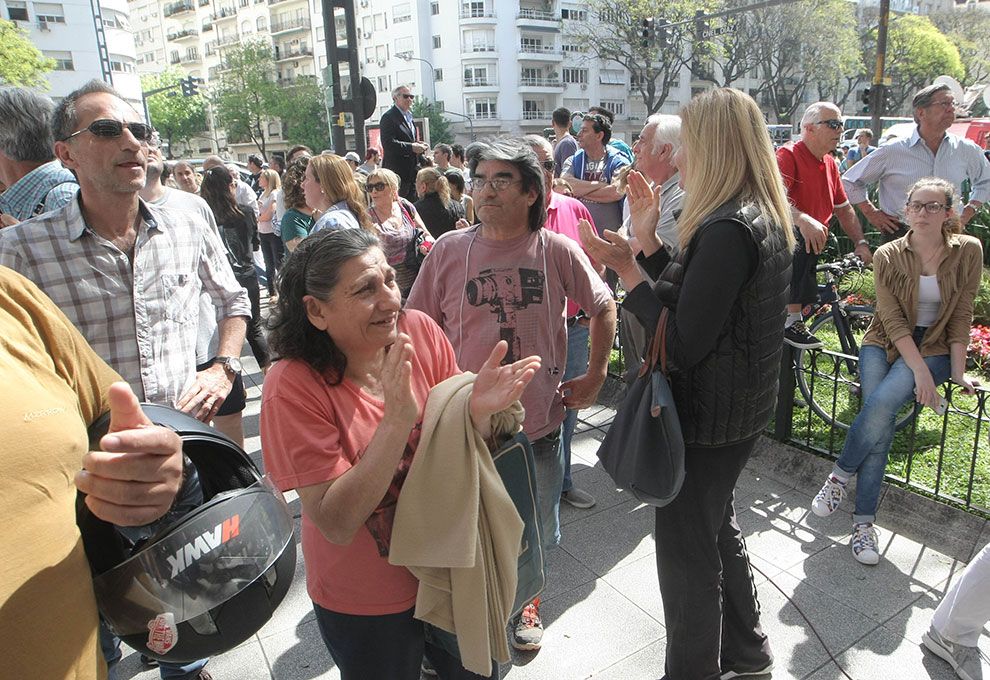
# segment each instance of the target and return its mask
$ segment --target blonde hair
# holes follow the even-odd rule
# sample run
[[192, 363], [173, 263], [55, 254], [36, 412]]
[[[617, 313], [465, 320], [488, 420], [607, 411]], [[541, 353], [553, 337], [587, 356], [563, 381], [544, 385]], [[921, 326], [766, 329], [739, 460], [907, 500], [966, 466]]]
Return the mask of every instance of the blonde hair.
[[949, 235], [962, 233], [962, 225], [958, 214], [947, 214], [954, 209], [956, 198], [955, 188], [953, 184], [941, 178], [935, 177], [925, 177], [914, 183], [907, 192], [906, 203], [910, 203], [912, 195], [919, 189], [932, 189], [936, 191], [944, 192], [945, 197], [946, 217], [941, 229], [943, 237], [947, 239]]
[[374, 228], [367, 211], [361, 189], [354, 180], [354, 175], [350, 165], [340, 156], [326, 154], [310, 157], [309, 165], [329, 201], [333, 204], [344, 201], [349, 209], [354, 215], [363, 229], [374, 233]]
[[368, 174], [367, 181], [369, 184], [375, 179], [379, 179], [391, 188], [393, 192], [393, 202], [398, 195], [400, 184], [400, 180], [397, 174], [391, 170], [383, 168], [379, 168]]
[[451, 200], [450, 186], [448, 181], [441, 171], [435, 168], [429, 167], [420, 170], [416, 176], [416, 181], [425, 183], [427, 192], [436, 192], [441, 200], [442, 204], [446, 206]]
[[267, 182], [267, 187], [262, 195], [266, 197], [281, 187], [281, 180], [279, 174], [275, 171], [271, 169], [264, 169], [260, 174], [260, 178], [264, 178]]
[[678, 221], [680, 248], [686, 249], [697, 229], [714, 209], [734, 199], [743, 204], [754, 204], [768, 221], [768, 229], [779, 229], [790, 249], [795, 243], [790, 209], [764, 117], [753, 99], [743, 92], [730, 88], [717, 88], [694, 97], [681, 111], [681, 139], [688, 161], [683, 173], [686, 194], [683, 211]]

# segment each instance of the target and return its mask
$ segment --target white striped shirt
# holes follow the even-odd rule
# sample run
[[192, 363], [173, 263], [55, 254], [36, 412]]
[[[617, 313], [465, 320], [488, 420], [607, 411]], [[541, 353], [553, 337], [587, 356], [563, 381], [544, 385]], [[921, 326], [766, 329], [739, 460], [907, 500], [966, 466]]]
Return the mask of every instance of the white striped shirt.
[[882, 146], [858, 162], [843, 174], [842, 181], [850, 202], [855, 205], [868, 199], [867, 190], [871, 184], [879, 184], [879, 210], [903, 220], [908, 189], [919, 179], [932, 176], [944, 179], [955, 185], [958, 198], [956, 209], [961, 212], [961, 189], [964, 181], [969, 178], [971, 185], [971, 201], [986, 202], [990, 197], [990, 166], [981, 149], [974, 142], [947, 132], [935, 155], [920, 136], [916, 127], [911, 137], [896, 140]]

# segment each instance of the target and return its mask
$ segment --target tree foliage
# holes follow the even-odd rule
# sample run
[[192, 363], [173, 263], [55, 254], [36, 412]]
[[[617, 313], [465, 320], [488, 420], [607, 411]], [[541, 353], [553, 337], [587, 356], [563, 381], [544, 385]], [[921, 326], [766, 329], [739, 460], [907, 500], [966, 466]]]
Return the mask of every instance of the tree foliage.
[[290, 84], [281, 86], [276, 97], [276, 104], [271, 113], [283, 121], [283, 137], [289, 145], [303, 144], [313, 149], [323, 149], [331, 146], [323, 87], [315, 76], [299, 76]]
[[202, 135], [207, 129], [206, 101], [202, 95], [187, 97], [182, 95], [178, 85], [184, 74], [179, 69], [171, 68], [157, 74], [147, 74], [141, 77], [142, 90], [146, 92], [174, 85], [174, 89], [152, 95], [146, 99], [152, 125], [156, 128], [166, 143], [169, 158], [172, 158], [178, 145], [187, 143], [190, 139]]
[[30, 42], [28, 33], [11, 21], [0, 19], [0, 80], [0, 84], [47, 89], [48, 84], [43, 75], [55, 69], [56, 63], [53, 59], [47, 58]]
[[990, 14], [974, 7], [963, 10], [950, 10], [932, 16], [932, 21], [957, 48], [965, 71], [964, 82], [967, 86], [990, 81]]
[[443, 143], [453, 143], [454, 139], [452, 132], [450, 130], [450, 123], [437, 108], [433, 103], [426, 99], [418, 97], [413, 102], [411, 112], [414, 118], [425, 118], [429, 120], [429, 125], [430, 141], [432, 145]]
[[214, 104], [219, 124], [224, 128], [230, 141], [251, 141], [265, 158], [267, 143], [266, 125], [277, 109], [280, 90], [275, 78], [275, 64], [272, 44], [265, 40], [254, 40], [236, 44], [222, 50], [222, 67], [213, 89]]

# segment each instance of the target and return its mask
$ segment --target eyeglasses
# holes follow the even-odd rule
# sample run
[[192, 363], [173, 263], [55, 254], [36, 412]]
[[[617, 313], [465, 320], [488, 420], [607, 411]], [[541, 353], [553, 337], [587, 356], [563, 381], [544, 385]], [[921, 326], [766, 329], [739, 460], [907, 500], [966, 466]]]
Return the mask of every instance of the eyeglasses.
[[956, 102], [953, 100], [940, 100], [938, 101], [933, 101], [928, 104], [928, 106], [940, 106], [946, 110], [950, 109], [954, 109], [956, 106]]
[[946, 208], [946, 205], [940, 203], [935, 201], [926, 203], [915, 201], [906, 202], [906, 210], [912, 212], [920, 212], [923, 210], [930, 214], [935, 214], [940, 212]]
[[376, 183], [370, 183], [366, 184], [366, 187], [369, 192], [374, 191], [384, 191], [388, 185], [384, 182], [378, 182]]
[[93, 121], [90, 125], [67, 136], [59, 141], [66, 141], [87, 131], [98, 137], [107, 138], [116, 138], [122, 136], [125, 126], [139, 142], [151, 146], [158, 146], [158, 136], [154, 128], [149, 125], [137, 122], [125, 123], [111, 119], [100, 119]]
[[486, 187], [490, 186], [495, 192], [499, 192], [503, 191], [513, 184], [521, 183], [522, 180], [518, 180], [501, 177], [495, 178], [490, 180], [482, 178], [472, 177], [472, 190], [476, 192], [483, 191]]
[[400, 97], [401, 98], [410, 100], [414, 99], [414, 95], [410, 94], [401, 94]]
[[820, 125], [824, 125], [828, 127], [833, 130], [842, 130], [844, 127], [844, 121], [837, 119], [829, 119], [831, 120], [818, 121], [814, 124]]
[[552, 159], [548, 159], [540, 162], [541, 166], [546, 170], [550, 172], [553, 172], [555, 168], [555, 161]]

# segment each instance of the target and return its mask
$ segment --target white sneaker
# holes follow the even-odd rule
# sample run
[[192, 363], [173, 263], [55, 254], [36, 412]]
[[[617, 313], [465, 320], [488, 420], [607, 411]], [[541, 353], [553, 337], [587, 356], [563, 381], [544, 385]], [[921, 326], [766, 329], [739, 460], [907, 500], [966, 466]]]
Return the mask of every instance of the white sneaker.
[[851, 547], [854, 558], [859, 562], [866, 565], [876, 565], [879, 561], [878, 539], [877, 532], [872, 523], [855, 523], [851, 543]]
[[830, 475], [821, 489], [812, 501], [811, 508], [814, 514], [819, 517], [827, 517], [833, 513], [839, 506], [844, 496], [845, 490], [845, 484], [832, 475]]
[[983, 655], [977, 647], [968, 647], [955, 644], [942, 637], [933, 626], [922, 637], [924, 644], [930, 651], [950, 664], [958, 676], [964, 680], [982, 680]]

